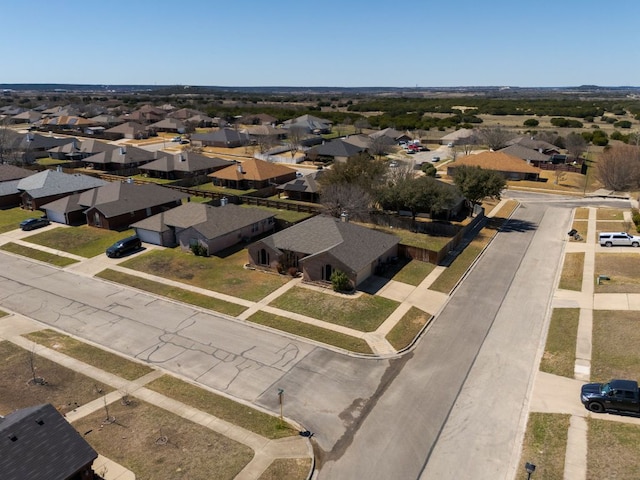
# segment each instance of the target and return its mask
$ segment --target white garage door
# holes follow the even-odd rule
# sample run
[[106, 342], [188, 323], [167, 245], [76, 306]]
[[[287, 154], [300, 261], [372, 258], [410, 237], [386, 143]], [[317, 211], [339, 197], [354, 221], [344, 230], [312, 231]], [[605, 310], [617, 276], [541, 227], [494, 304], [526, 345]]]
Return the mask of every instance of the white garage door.
[[136, 234], [141, 241], [147, 243], [158, 245], [162, 245], [160, 233], [142, 229], [135, 228]]
[[53, 222], [64, 224], [66, 223], [64, 213], [60, 212], [56, 212], [49, 210], [45, 210], [46, 215], [49, 220]]

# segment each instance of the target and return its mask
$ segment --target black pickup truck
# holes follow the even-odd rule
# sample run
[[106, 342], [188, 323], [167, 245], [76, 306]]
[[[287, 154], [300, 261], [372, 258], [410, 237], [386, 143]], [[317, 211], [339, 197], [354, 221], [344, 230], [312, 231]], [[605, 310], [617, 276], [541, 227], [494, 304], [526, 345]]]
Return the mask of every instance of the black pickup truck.
[[583, 385], [581, 391], [581, 400], [584, 406], [589, 410], [596, 413], [602, 413], [611, 411], [620, 412], [640, 413], [640, 392], [636, 381], [616, 379], [604, 384], [600, 383], [592, 383]]

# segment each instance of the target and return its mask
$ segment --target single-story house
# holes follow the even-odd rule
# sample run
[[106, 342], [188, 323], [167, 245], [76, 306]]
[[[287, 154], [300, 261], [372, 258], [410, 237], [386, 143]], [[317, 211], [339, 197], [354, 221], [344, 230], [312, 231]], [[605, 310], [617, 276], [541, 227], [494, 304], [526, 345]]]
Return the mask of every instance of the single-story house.
[[345, 272], [354, 288], [377, 271], [377, 267], [396, 258], [398, 254], [399, 237], [370, 229], [347, 221], [326, 216], [316, 216], [258, 241], [248, 247], [249, 263], [256, 266], [282, 271], [292, 267], [302, 271], [304, 281], [313, 282], [330, 282], [331, 276], [335, 271]]
[[98, 456], [97, 452], [91, 447], [66, 419], [50, 403], [16, 410], [0, 418], [0, 470], [3, 480], [49, 479], [70, 480], [91, 480], [95, 477], [91, 466]]
[[407, 142], [412, 140], [412, 137], [406, 133], [400, 132], [392, 128], [386, 128], [369, 134], [369, 138], [376, 139], [382, 137], [388, 138], [392, 143], [398, 143], [402, 141]]
[[228, 128], [223, 128], [218, 130], [206, 133], [200, 133], [192, 134], [190, 138], [192, 146], [201, 147], [209, 146], [227, 148], [234, 148], [249, 144], [250, 140], [249, 136], [243, 132]]
[[533, 166], [520, 158], [497, 151], [488, 151], [477, 154], [474, 154], [462, 157], [447, 165], [447, 175], [453, 176], [457, 167], [465, 165], [480, 167], [484, 169], [496, 171], [502, 174], [508, 180], [532, 180], [537, 181], [541, 172], [539, 168]]
[[56, 147], [51, 148], [48, 150], [50, 158], [62, 160], [80, 160], [95, 154], [115, 149], [118, 146], [94, 139], [79, 140], [75, 138], [71, 138], [69, 142]]
[[475, 129], [461, 128], [443, 136], [440, 140], [440, 144], [445, 145], [451, 144], [456, 145], [473, 143], [474, 139], [477, 135]]
[[155, 153], [141, 148], [130, 146], [120, 146], [109, 144], [109, 148], [102, 151], [86, 157], [82, 159], [83, 163], [89, 167], [97, 170], [110, 171], [115, 171], [125, 169], [131, 169], [152, 161], [155, 159]]
[[345, 162], [349, 159], [355, 157], [366, 150], [365, 148], [346, 141], [342, 139], [335, 139], [317, 146], [313, 147], [307, 152], [307, 156], [314, 159], [315, 161], [326, 162], [334, 161], [335, 162]]
[[167, 118], [151, 124], [149, 127], [150, 130], [157, 131], [179, 133], [186, 133], [186, 125], [181, 121], [175, 118]]
[[180, 108], [182, 109], [175, 110], [168, 114], [167, 117], [174, 118], [183, 121], [187, 121], [191, 117], [199, 115], [207, 115], [203, 112], [198, 110], [187, 108]]
[[235, 164], [235, 162], [218, 158], [214, 158], [193, 152], [186, 151], [176, 154], [161, 151], [157, 151], [155, 160], [140, 166], [139, 170], [154, 178], [162, 178], [172, 180], [208, 174]]
[[262, 114], [257, 114], [242, 116], [239, 121], [244, 125], [269, 125], [273, 126], [277, 123], [278, 119], [272, 115], [261, 113]]
[[78, 203], [81, 193], [76, 193], [60, 198], [49, 203], [44, 204], [40, 207], [50, 221], [62, 224], [71, 225], [81, 225], [86, 223], [86, 217], [85, 213], [86, 208]]
[[288, 120], [283, 123], [284, 128], [290, 129], [293, 128], [299, 128], [307, 133], [318, 134], [326, 134], [331, 132], [332, 123], [328, 120], [306, 114], [296, 118]]
[[0, 164], [0, 209], [14, 207], [20, 204], [21, 200], [21, 193], [18, 189], [17, 186], [20, 180], [36, 173], [36, 171], [26, 169], [8, 164]]
[[249, 159], [239, 163], [219, 170], [208, 175], [213, 180], [213, 184], [219, 186], [242, 190], [253, 189], [259, 189], [284, 183], [296, 178], [296, 170], [285, 166], [257, 159]]
[[538, 140], [533, 137], [523, 136], [519, 136], [507, 142], [507, 145], [519, 145], [528, 148], [536, 150], [546, 155], [551, 155], [560, 153], [560, 148], [548, 142], [542, 140]]
[[284, 193], [288, 199], [314, 203], [319, 201], [320, 192], [321, 188], [317, 180], [318, 176], [324, 172], [322, 171], [317, 171], [301, 176], [299, 176], [293, 180], [277, 186], [278, 195]]
[[108, 129], [104, 132], [107, 137], [117, 139], [121, 138], [130, 139], [144, 139], [148, 138], [148, 131], [145, 126], [139, 123], [131, 121], [128, 121]]
[[79, 174], [66, 174], [59, 170], [45, 170], [22, 179], [18, 183], [17, 188], [20, 192], [22, 208], [30, 210], [40, 209], [44, 205], [65, 196], [103, 186], [109, 184], [106, 181], [90, 176]]
[[131, 225], [135, 230], [138, 237], [145, 242], [170, 247], [178, 245], [185, 250], [189, 250], [192, 246], [197, 244], [205, 248], [208, 255], [212, 254], [241, 242], [246, 242], [256, 237], [272, 231], [275, 225], [273, 213], [257, 208], [246, 208], [223, 202], [222, 206], [216, 207], [200, 203], [187, 203], [137, 222]]
[[542, 163], [549, 163], [551, 156], [540, 152], [541, 151], [529, 148], [517, 143], [515, 143], [507, 147], [500, 149], [499, 151], [506, 154], [517, 157], [536, 167]]
[[113, 182], [99, 188], [84, 192], [79, 197], [78, 204], [85, 207], [85, 213], [88, 225], [111, 230], [126, 229], [132, 224], [143, 219], [178, 206], [182, 204], [182, 199], [188, 198], [189, 195], [176, 190], [153, 184], [137, 184], [129, 182]]

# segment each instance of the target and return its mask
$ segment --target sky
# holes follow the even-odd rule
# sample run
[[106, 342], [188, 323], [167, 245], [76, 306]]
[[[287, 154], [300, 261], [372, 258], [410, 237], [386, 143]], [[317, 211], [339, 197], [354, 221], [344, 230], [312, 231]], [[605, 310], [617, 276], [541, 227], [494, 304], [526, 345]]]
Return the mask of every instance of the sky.
[[0, 83], [60, 83], [118, 85], [163, 85], [341, 87], [431, 87], [488, 86], [551, 87], [587, 85], [614, 86], [640, 86], [640, 0], [508, 0], [406, 0], [401, 2], [374, 0], [174, 0], [34, 0], [4, 2], [0, 11]]

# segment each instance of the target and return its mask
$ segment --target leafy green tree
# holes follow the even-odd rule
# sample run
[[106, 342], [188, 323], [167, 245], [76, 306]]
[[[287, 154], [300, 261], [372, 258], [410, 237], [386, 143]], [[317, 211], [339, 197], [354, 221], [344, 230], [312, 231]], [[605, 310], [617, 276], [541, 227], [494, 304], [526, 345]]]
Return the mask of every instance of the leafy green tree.
[[539, 125], [539, 121], [535, 119], [528, 119], [524, 121], [523, 124], [526, 127], [535, 127]]
[[424, 162], [421, 166], [421, 171], [426, 175], [435, 178], [437, 174], [437, 170], [435, 166], [432, 164], [428, 162]]
[[454, 176], [454, 184], [458, 187], [462, 194], [472, 206], [481, 202], [481, 200], [487, 197], [499, 199], [502, 191], [506, 185], [506, 180], [499, 172], [483, 169], [479, 167], [469, 166], [460, 166], [455, 169]]
[[373, 159], [367, 154], [361, 154], [350, 158], [345, 162], [334, 163], [331, 169], [325, 171], [319, 180], [322, 186], [333, 184], [342, 184], [357, 185], [367, 192], [370, 193], [374, 192], [379, 185], [383, 183], [382, 180], [388, 168], [385, 161]]

